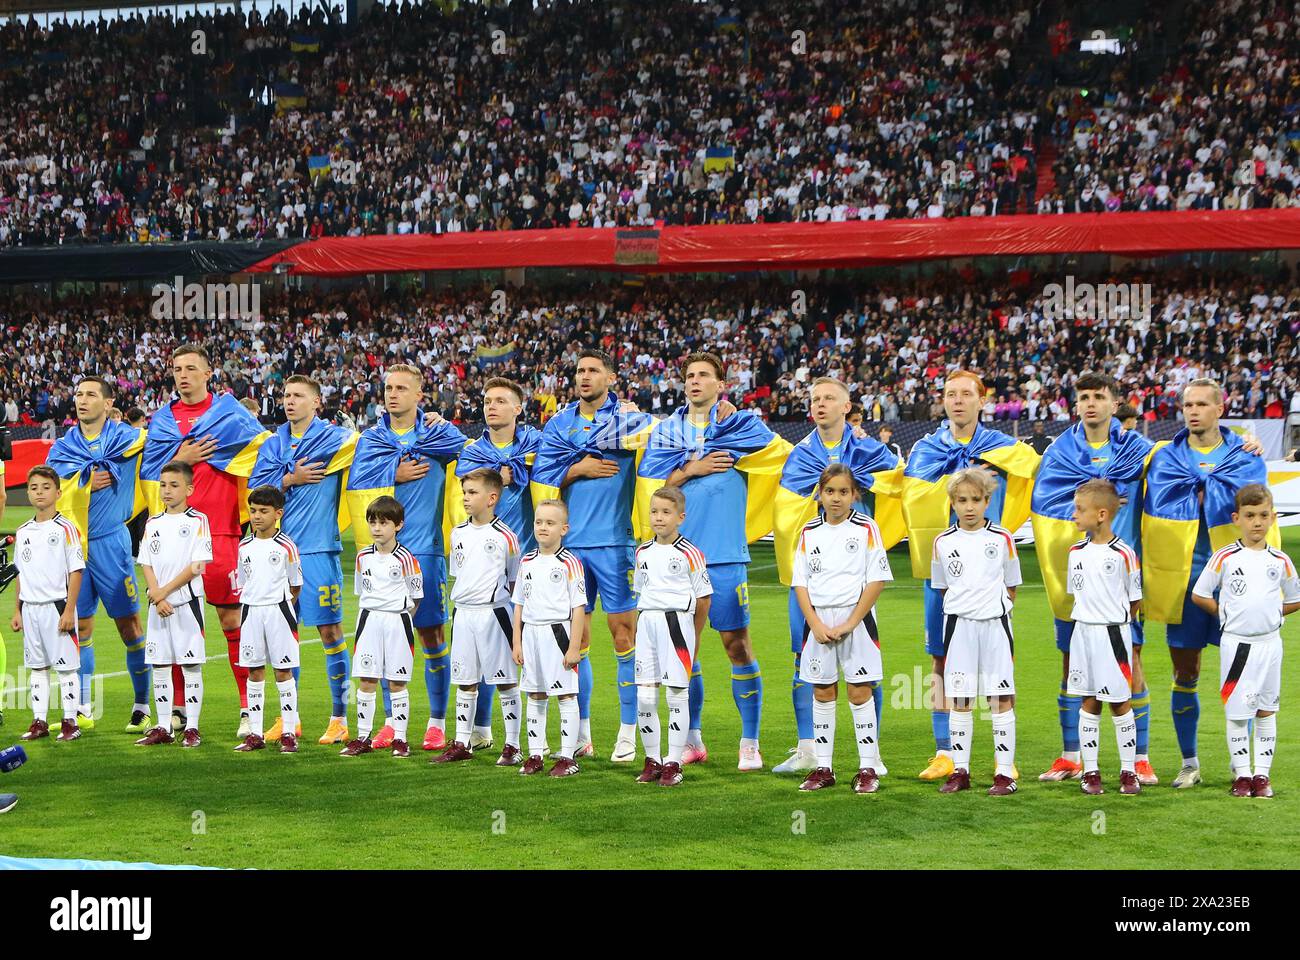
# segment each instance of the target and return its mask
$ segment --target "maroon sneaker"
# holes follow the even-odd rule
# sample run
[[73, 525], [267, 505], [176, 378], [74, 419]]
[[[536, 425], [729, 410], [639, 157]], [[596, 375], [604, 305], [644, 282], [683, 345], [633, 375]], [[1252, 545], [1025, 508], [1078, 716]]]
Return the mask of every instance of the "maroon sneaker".
[[182, 740], [182, 747], [187, 748], [193, 748], [198, 747], [201, 743], [201, 737], [197, 728], [189, 728], [187, 727], [184, 732]]
[[175, 743], [175, 737], [169, 732], [161, 726], [155, 726], [148, 731], [143, 737], [135, 741], [135, 745], [149, 746], [162, 745], [169, 745]]
[[234, 752], [249, 752], [264, 749], [266, 745], [264, 737], [249, 733], [241, 743], [234, 748]]
[[663, 765], [659, 762], [647, 756], [642, 770], [635, 782], [644, 784], [649, 783], [659, 782], [663, 769]]
[[860, 768], [852, 780], [852, 789], [855, 794], [875, 794], [879, 788], [879, 778], [874, 768]]
[[520, 775], [532, 775], [544, 771], [544, 762], [541, 756], [537, 755], [532, 755], [524, 762], [519, 771]]
[[519, 766], [523, 761], [523, 756], [519, 748], [513, 745], [507, 744], [496, 762], [496, 766]]
[[1252, 781], [1253, 796], [1256, 798], [1272, 798], [1274, 796], [1268, 775], [1256, 775]]
[[811, 771], [799, 786], [800, 791], [813, 791], [831, 787], [835, 785], [836, 781], [831, 768], [818, 767]]
[[1120, 776], [1120, 784], [1119, 793], [1122, 795], [1136, 795], [1140, 793], [1142, 789], [1142, 785], [1140, 779], [1135, 771], [1121, 771]]
[[410, 758], [410, 750], [406, 740], [394, 739], [391, 746], [392, 752], [392, 757], [398, 759], [406, 759]]
[[971, 789], [970, 776], [969, 769], [956, 769], [946, 780], [939, 790], [940, 794], [950, 794]]
[[20, 740], [25, 741], [30, 741], [48, 737], [49, 735], [49, 727], [47, 721], [43, 720], [34, 720], [27, 732], [20, 736]]
[[681, 783], [683, 779], [682, 765], [678, 762], [667, 762], [662, 765], [661, 774], [659, 782], [660, 786], [667, 787], [672, 787]]
[[992, 786], [988, 790], [988, 796], [1005, 796], [1010, 795], [1016, 792], [1018, 788], [1017, 782], [1009, 776], [998, 774], [994, 777]]
[[297, 736], [291, 732], [282, 732], [280, 740], [280, 752], [283, 754], [290, 754], [298, 752]]
[[57, 742], [69, 742], [77, 739], [81, 737], [82, 733], [75, 720], [63, 719], [61, 725], [61, 730], [57, 737], [55, 738]]
[[1099, 771], [1090, 771], [1084, 773], [1081, 778], [1080, 784], [1081, 790], [1084, 794], [1095, 796], [1104, 794], [1105, 793]]
[[352, 739], [339, 754], [344, 757], [356, 757], [373, 751], [374, 748], [370, 737]]
[[1247, 776], [1241, 776], [1234, 779], [1229, 792], [1232, 797], [1246, 798], [1254, 796], [1252, 779]]
[[571, 758], [560, 757], [553, 765], [547, 775], [558, 778], [571, 776], [579, 773], [579, 767], [576, 761]]
[[441, 763], [472, 760], [474, 754], [467, 746], [457, 741], [451, 741], [441, 754], [433, 758], [430, 762], [436, 764]]

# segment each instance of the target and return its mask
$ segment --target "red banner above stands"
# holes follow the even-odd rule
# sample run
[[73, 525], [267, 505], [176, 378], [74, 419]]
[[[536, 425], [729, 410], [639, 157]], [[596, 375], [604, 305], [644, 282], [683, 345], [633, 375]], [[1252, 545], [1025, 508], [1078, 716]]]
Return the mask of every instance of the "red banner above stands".
[[1152, 256], [1200, 250], [1259, 250], [1300, 248], [1300, 209], [1002, 216], [860, 222], [726, 225], [632, 230], [593, 228], [319, 239], [303, 242], [256, 263], [250, 272], [269, 272], [278, 263], [289, 263], [294, 274], [336, 276], [386, 272], [543, 267], [570, 267], [655, 272], [854, 267], [949, 257], [1083, 253]]
[[3, 478], [5, 487], [25, 486], [28, 471], [34, 466], [44, 463], [54, 441], [37, 439], [13, 441], [13, 460], [6, 462]]

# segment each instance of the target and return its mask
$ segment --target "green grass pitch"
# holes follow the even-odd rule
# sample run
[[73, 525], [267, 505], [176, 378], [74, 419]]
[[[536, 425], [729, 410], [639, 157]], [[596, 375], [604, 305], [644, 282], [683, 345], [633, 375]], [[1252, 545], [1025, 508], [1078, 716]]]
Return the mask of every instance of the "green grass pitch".
[[[729, 668], [716, 633], [707, 631], [700, 650], [707, 692], [703, 729], [711, 756], [674, 791], [632, 783], [638, 767], [607, 762], [618, 723], [612, 649], [602, 616], [595, 619], [593, 729], [598, 753], [573, 780], [524, 779], [484, 758], [448, 769], [430, 766], [423, 751], [404, 763], [380, 753], [349, 762], [315, 743], [328, 718], [328, 692], [319, 642], [304, 643], [300, 702], [306, 736], [299, 755], [234, 754], [237, 701], [215, 616], [210, 617], [205, 675], [204, 745], [197, 750], [135, 748], [123, 728], [133, 699], [120, 640], [101, 611], [95, 641], [107, 707], [96, 728], [72, 745], [43, 741], [29, 748], [30, 763], [0, 785], [21, 794], [22, 804], [0, 824], [0, 853], [22, 857], [82, 858], [260, 868], [442, 868], [481, 867], [686, 868], [915, 867], [1278, 868], [1291, 866], [1300, 835], [1300, 722], [1292, 711], [1299, 665], [1287, 663], [1273, 802], [1230, 799], [1216, 647], [1207, 651], [1203, 664], [1200, 756], [1206, 783], [1177, 794], [1169, 786], [1179, 762], [1169, 710], [1170, 669], [1161, 626], [1149, 627], [1145, 666], [1152, 691], [1152, 761], [1163, 783], [1132, 799], [1116, 793], [1118, 761], [1109, 722], [1102, 721], [1102, 766], [1111, 788], [1103, 798], [1084, 797], [1075, 783], [1041, 784], [1035, 780], [1061, 747], [1056, 703], [1060, 666], [1035, 556], [1028, 548], [1021, 554], [1026, 581], [1017, 601], [1018, 764], [1023, 776], [1019, 795], [999, 800], [983, 795], [992, 771], [988, 717], [978, 718], [973, 741], [975, 791], [949, 798], [914, 777], [933, 752], [929, 717], [917, 682], [926, 667], [920, 585], [905, 574], [905, 552], [890, 554], [897, 580], [878, 603], [886, 670], [882, 755], [890, 770], [876, 797], [854, 797], [847, 784], [857, 761], [842, 696], [836, 758], [841, 785], [814, 796], [798, 792], [797, 779], [735, 770], [739, 721], [730, 692]], [[756, 546], [749, 581], [753, 635], [765, 682], [762, 745], [769, 769], [795, 743], [785, 591], [777, 582], [771, 547]], [[3, 743], [13, 742], [30, 721], [25, 695], [6, 695]], [[21, 670], [21, 642], [7, 629], [14, 603], [11, 589], [0, 600], [11, 675]], [[422, 680], [412, 685], [413, 732], [428, 719]], [[1288, 552], [1300, 556], [1300, 530], [1284, 537]], [[11, 508], [5, 526], [17, 526], [31, 511]], [[356, 619], [348, 578], [345, 627]], [[1283, 629], [1288, 644], [1298, 637], [1295, 619]], [[557, 717], [551, 708], [551, 743], [558, 741]]]

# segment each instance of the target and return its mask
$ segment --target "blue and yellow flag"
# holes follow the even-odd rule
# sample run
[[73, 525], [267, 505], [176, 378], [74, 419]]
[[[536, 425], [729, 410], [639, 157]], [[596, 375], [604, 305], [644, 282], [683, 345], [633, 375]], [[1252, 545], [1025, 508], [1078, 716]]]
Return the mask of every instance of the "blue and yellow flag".
[[91, 479], [94, 470], [103, 470], [111, 476], [114, 491], [122, 484], [130, 484], [134, 492], [129, 515], [121, 518], [121, 523], [126, 523], [146, 506], [144, 493], [139, 482], [140, 468], [146, 435], [145, 429], [131, 427], [124, 422], [108, 419], [96, 440], [98, 450], [93, 450], [79, 428], [74, 426], [54, 442], [46, 457], [46, 464], [54, 469], [63, 481], [57, 509], [77, 527], [88, 552], [90, 542], [89, 517], [92, 494]]
[[703, 165], [704, 172], [725, 171], [735, 169], [734, 147], [710, 147], [706, 149]]
[[[542, 432], [531, 426], [517, 424], [513, 443], [506, 450], [498, 447], [492, 442], [489, 429], [485, 428], [481, 436], [465, 445], [448, 476], [445, 507], [448, 530], [467, 519], [463, 503], [460, 479], [476, 469], [487, 468], [500, 471], [504, 467], [509, 467], [512, 474], [510, 488], [529, 493], [532, 470], [541, 442]], [[521, 542], [528, 536], [529, 531], [517, 530]]]
[[309, 34], [293, 34], [290, 38], [290, 46], [291, 52], [319, 52], [321, 44], [319, 38]]
[[[1189, 431], [1184, 427], [1169, 443], [1160, 445], [1153, 454], [1147, 472], [1142, 521], [1143, 567], [1143, 607], [1147, 618], [1167, 624], [1181, 623], [1184, 599], [1193, 577], [1200, 573], [1191, 569], [1202, 514], [1207, 525], [1211, 552], [1229, 544], [1240, 535], [1232, 520], [1237, 490], [1249, 483], [1267, 484], [1267, 466], [1264, 460], [1245, 451], [1241, 437], [1220, 425], [1221, 439], [1228, 448], [1221, 461], [1208, 472], [1200, 468], [1198, 456], [1187, 443]], [[1280, 531], [1275, 523], [1268, 536], [1268, 542], [1280, 547]]]
[[[249, 488], [267, 485], [280, 489], [284, 475], [294, 470], [298, 461], [305, 461], [310, 464], [324, 463], [326, 476], [343, 472], [342, 489], [347, 490], [347, 473], [354, 458], [358, 437], [356, 432], [315, 417], [302, 438], [294, 438], [289, 423], [283, 424], [262, 444], [249, 479]], [[346, 530], [349, 524], [350, 516], [345, 500], [341, 496], [338, 514], [339, 532]]]
[[498, 363], [508, 362], [516, 356], [517, 350], [517, 343], [512, 340], [502, 345], [496, 346], [479, 346], [476, 350], [476, 360], [479, 366], [483, 367]]
[[[790, 585], [794, 552], [802, 527], [817, 515], [819, 507], [813, 495], [820, 475], [832, 461], [830, 453], [815, 428], [790, 451], [780, 479], [774, 502], [774, 542], [778, 573], [783, 584]], [[857, 437], [846, 423], [840, 446], [839, 461], [848, 466], [864, 493], [862, 505], [880, 527], [886, 549], [898, 543], [905, 534], [900, 500], [903, 469], [903, 459], [876, 439]]]
[[307, 98], [305, 88], [299, 83], [287, 81], [283, 81], [273, 84], [276, 111], [281, 112], [289, 109], [303, 107], [307, 105]]
[[[1066, 577], [1070, 547], [1083, 537], [1073, 521], [1074, 494], [1081, 483], [1100, 478], [1113, 481], [1122, 499], [1127, 498], [1139, 514], [1143, 475], [1155, 445], [1138, 431], [1124, 431], [1116, 418], [1112, 418], [1109, 431], [1110, 455], [1104, 462], [1094, 463], [1093, 449], [1087, 441], [1082, 423], [1076, 424], [1059, 436], [1044, 453], [1035, 479], [1031, 501], [1031, 520], [1036, 550], [1043, 579], [1054, 616], [1064, 621], [1071, 618], [1073, 598], [1066, 590]], [[1115, 526], [1115, 533], [1129, 541], [1132, 534]], [[1131, 541], [1130, 545], [1137, 551], [1140, 544]]]
[[945, 481], [954, 473], [972, 466], [986, 466], [1006, 482], [1000, 525], [1013, 532], [1025, 522], [1029, 515], [1033, 480], [1040, 458], [1031, 448], [1007, 435], [977, 423], [972, 437], [965, 444], [953, 437], [949, 422], [945, 420], [939, 429], [918, 441], [910, 453], [904, 473], [902, 492], [902, 510], [908, 534], [913, 576], [928, 580], [933, 539], [949, 526], [951, 513]]
[[[542, 435], [531, 477], [534, 505], [545, 499], [560, 499], [561, 485], [573, 464], [588, 456], [601, 457], [603, 453], [614, 450], [636, 450], [639, 463], [655, 421], [650, 415], [634, 411], [622, 412], [618, 396], [610, 390], [604, 403], [595, 413], [593, 420], [594, 428], [588, 431], [572, 429], [579, 417], [579, 405], [577, 401], [567, 405], [550, 418]], [[573, 439], [576, 434], [583, 438], [579, 443]]]
[[655, 490], [663, 486], [669, 476], [688, 461], [717, 452], [729, 454], [734, 459], [733, 468], [746, 475], [747, 496], [745, 520], [746, 540], [752, 544], [773, 530], [773, 506], [778, 483], [791, 445], [768, 428], [756, 414], [746, 411], [737, 412], [719, 422], [716, 403], [709, 411], [709, 424], [697, 442], [696, 433], [687, 423], [688, 406], [683, 406], [653, 426], [638, 466], [633, 529], [638, 541], [653, 537], [649, 524], [650, 499]]
[[[365, 516], [367, 507], [377, 496], [395, 496], [397, 469], [404, 456], [412, 455], [433, 461], [446, 463], [445, 470], [449, 479], [454, 477], [454, 461], [465, 445], [465, 437], [450, 423], [442, 422], [427, 427], [424, 422], [424, 411], [417, 408], [414, 428], [416, 435], [413, 445], [403, 446], [391, 426], [390, 414], [384, 412], [375, 426], [367, 430], [358, 437], [344, 498], [351, 516], [354, 541], [358, 549], [372, 543]], [[444, 500], [443, 520], [444, 544], [448, 526]]]
[[211, 407], [194, 423], [186, 437], [181, 436], [170, 402], [154, 413], [149, 424], [140, 469], [140, 480], [151, 515], [163, 510], [158, 490], [158, 483], [162, 467], [172, 460], [186, 438], [200, 440], [210, 436], [217, 441], [217, 450], [206, 462], [209, 466], [240, 479], [240, 519], [247, 518], [247, 479], [251, 475], [260, 447], [271, 435], [251, 412], [244, 407], [229, 393], [213, 396]]

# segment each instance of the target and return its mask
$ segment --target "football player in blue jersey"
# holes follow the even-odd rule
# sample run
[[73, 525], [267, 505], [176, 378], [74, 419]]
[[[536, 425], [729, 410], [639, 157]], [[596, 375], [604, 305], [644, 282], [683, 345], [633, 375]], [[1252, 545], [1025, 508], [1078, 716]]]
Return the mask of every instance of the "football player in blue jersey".
[[93, 629], [96, 611], [101, 601], [126, 647], [126, 661], [136, 697], [126, 732], [141, 733], [148, 729], [152, 697], [149, 665], [145, 661], [145, 643], [138, 615], [138, 596], [130, 533], [126, 525], [135, 512], [138, 466], [144, 443], [144, 431], [108, 417], [117, 391], [109, 380], [93, 375], [79, 380], [73, 396], [78, 422], [52, 446], [46, 461], [58, 471], [68, 492], [76, 489], [89, 469], [89, 506], [86, 518], [87, 566], [77, 601], [79, 647], [81, 656], [81, 705], [77, 717], [79, 726], [92, 728], [91, 681], [94, 671]]
[[[281, 403], [287, 420], [260, 449], [249, 487], [272, 485], [284, 491], [286, 501], [280, 527], [299, 549], [304, 583], [298, 599], [299, 625], [317, 627], [324, 652], [332, 705], [329, 726], [319, 740], [321, 744], [346, 743], [350, 739], [346, 719], [352, 664], [342, 628], [342, 593], [341, 540], [338, 521], [344, 473], [355, 449], [356, 433], [318, 418], [322, 398], [319, 384], [307, 375], [293, 375], [286, 379]], [[278, 718], [264, 739], [278, 742], [282, 723]]]

